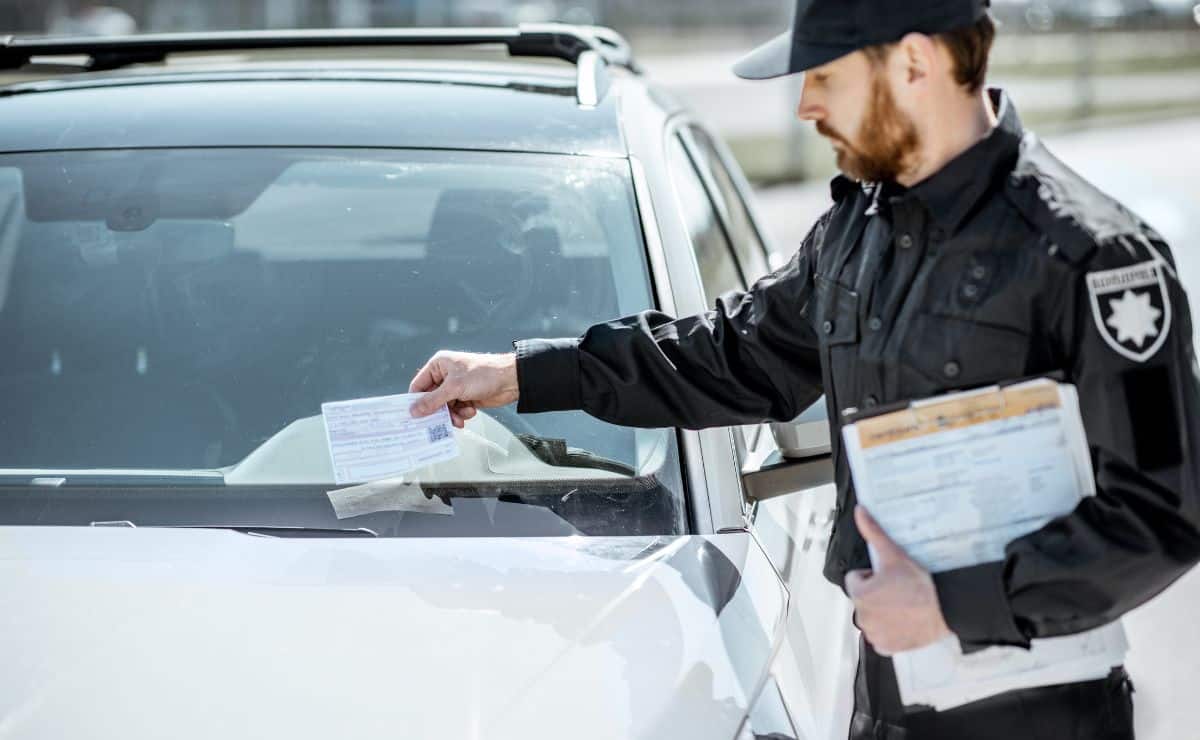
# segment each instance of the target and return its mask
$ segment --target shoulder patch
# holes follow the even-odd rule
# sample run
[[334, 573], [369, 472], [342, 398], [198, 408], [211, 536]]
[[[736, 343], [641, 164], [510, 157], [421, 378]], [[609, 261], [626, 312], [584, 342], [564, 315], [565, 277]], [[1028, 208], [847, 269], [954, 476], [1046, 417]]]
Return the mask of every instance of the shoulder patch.
[[1144, 363], [1158, 352], [1165, 342], [1171, 328], [1172, 308], [1163, 262], [1152, 260], [1119, 268], [1087, 273], [1086, 280], [1095, 323], [1102, 338], [1117, 353], [1135, 362]]
[[1157, 234], [1120, 203], [1101, 191], [1054, 156], [1033, 133], [1029, 133], [1022, 141], [1019, 157], [1005, 191], [1013, 204], [1035, 228], [1043, 233], [1055, 246], [1058, 254], [1073, 264], [1080, 264], [1088, 260], [1101, 245], [1111, 243], [1161, 241]]

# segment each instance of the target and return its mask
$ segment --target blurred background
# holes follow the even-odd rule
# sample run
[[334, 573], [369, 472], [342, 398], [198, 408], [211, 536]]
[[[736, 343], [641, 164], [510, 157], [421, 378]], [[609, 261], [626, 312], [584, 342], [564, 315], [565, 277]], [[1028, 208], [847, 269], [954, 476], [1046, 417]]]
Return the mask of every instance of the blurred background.
[[[793, 0], [175, 0], [0, 0], [0, 35], [74, 35], [273, 28], [502, 25], [551, 21], [608, 25], [627, 35], [648, 74], [686, 103], [728, 141], [757, 190], [759, 210], [775, 244], [788, 253], [829, 203], [827, 179], [834, 171], [829, 147], [794, 118], [800, 78], [747, 84], [734, 78], [729, 67], [742, 53], [790, 26]], [[1152, 224], [1172, 246], [1184, 284], [1195, 297], [1200, 289], [1200, 183], [1200, 8], [1195, 0], [993, 0], [993, 11], [1001, 26], [990, 82], [1007, 88], [1027, 125], [1046, 137], [1054, 153]], [[1200, 599], [1200, 570], [1125, 619], [1133, 645], [1129, 665], [1138, 686], [1138, 737], [1169, 740], [1188, 735], [1192, 695], [1200, 682], [1200, 647], [1186, 647]]]
[[[546, 21], [609, 25], [628, 36], [648, 72], [689, 104], [724, 136], [755, 183], [771, 184], [826, 177], [833, 169], [827, 147], [791, 116], [798, 93], [798, 78], [750, 84], [738, 83], [728, 69], [740, 54], [788, 26], [794, 4], [788, 0], [467, 0], [205, 0], [0, 0], [0, 33], [42, 35], [319, 27], [502, 25]], [[1003, 28], [994, 58], [993, 81], [1008, 88], [1019, 104], [1027, 124], [1052, 131], [1200, 113], [1200, 33], [1195, 0], [994, 0], [993, 9]]]

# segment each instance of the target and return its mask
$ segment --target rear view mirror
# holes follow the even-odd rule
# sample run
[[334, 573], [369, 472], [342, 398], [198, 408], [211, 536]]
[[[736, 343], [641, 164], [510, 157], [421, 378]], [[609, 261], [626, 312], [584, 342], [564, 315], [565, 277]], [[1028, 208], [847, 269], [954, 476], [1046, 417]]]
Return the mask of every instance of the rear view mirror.
[[84, 263], [94, 265], [146, 260], [159, 264], [200, 263], [222, 259], [234, 251], [235, 231], [231, 224], [217, 221], [187, 220], [156, 221], [140, 231], [112, 231], [104, 223], [84, 222], [69, 222], [49, 224], [44, 228], [57, 232], [54, 236], [65, 244], [75, 244]]

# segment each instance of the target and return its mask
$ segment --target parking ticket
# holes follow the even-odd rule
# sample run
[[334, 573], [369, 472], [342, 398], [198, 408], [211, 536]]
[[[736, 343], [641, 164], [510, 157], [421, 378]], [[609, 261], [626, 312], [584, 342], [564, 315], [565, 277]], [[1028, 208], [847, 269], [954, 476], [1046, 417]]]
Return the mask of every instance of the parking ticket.
[[444, 406], [430, 416], [417, 419], [410, 414], [410, 406], [424, 394], [416, 393], [342, 401], [322, 404], [322, 411], [336, 484], [362, 483], [397, 477], [409, 471], [455, 458], [459, 455], [458, 443], [453, 433], [448, 409]]

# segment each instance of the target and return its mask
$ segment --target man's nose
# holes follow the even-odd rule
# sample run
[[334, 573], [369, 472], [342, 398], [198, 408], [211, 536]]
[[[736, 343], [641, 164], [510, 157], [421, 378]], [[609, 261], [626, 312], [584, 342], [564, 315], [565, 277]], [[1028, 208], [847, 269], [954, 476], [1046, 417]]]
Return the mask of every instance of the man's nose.
[[809, 77], [805, 76], [797, 111], [797, 116], [801, 121], [816, 122], [823, 120], [825, 116], [824, 108], [818, 102], [817, 97], [810, 85]]

